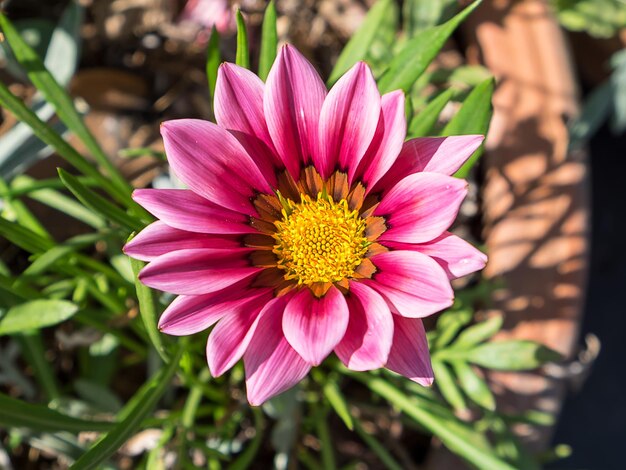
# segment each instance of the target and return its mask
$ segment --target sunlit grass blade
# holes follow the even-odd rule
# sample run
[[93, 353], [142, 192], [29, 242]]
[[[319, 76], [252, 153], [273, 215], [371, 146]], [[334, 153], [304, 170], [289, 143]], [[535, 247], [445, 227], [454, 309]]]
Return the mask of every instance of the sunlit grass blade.
[[495, 399], [484, 379], [479, 376], [466, 362], [460, 361], [454, 361], [452, 364], [454, 371], [464, 392], [471, 400], [485, 409], [492, 411], [494, 411], [496, 407]]
[[5, 15], [0, 12], [0, 25], [14, 55], [27, 72], [29, 78], [35, 86], [54, 107], [60, 119], [85, 145], [89, 151], [106, 172], [116, 189], [116, 193], [131, 203], [130, 194], [130, 187], [128, 183], [106, 155], [84, 123], [74, 106], [71, 98], [65, 90], [54, 78], [46, 68], [37, 54], [23, 39]]
[[236, 15], [237, 29], [237, 41], [236, 60], [236, 64], [242, 67], [249, 69], [250, 67], [250, 61], [248, 41], [246, 25], [242, 14], [240, 10], [238, 10]]
[[364, 59], [371, 45], [375, 38], [379, 28], [382, 23], [391, 10], [391, 0], [378, 0], [368, 13], [360, 28], [352, 37], [343, 49], [327, 81], [327, 85], [331, 86], [346, 72], [357, 62]]
[[80, 183], [79, 179], [59, 167], [58, 172], [61, 180], [65, 185], [77, 198], [81, 202], [86, 206], [95, 211], [106, 219], [116, 223], [132, 231], [142, 229], [144, 224], [134, 217], [128, 214], [102, 197]]
[[14, 306], [8, 309], [4, 315], [0, 317], [0, 336], [18, 333], [22, 333], [26, 331], [33, 330], [55, 325], [64, 321], [70, 318], [78, 311], [78, 307], [71, 302], [64, 300], [42, 299], [38, 299]]
[[[30, 198], [55, 209], [90, 226], [98, 229], [106, 227], [106, 220], [73, 199], [53, 189], [42, 187], [38, 190], [35, 186], [37, 182], [31, 178], [25, 175], [20, 175], [14, 179], [11, 185], [11, 190], [27, 189]], [[61, 187], [64, 188], [62, 182], [57, 180]], [[79, 177], [78, 182], [85, 185]]]
[[12, 112], [19, 121], [23, 122], [29, 126], [37, 137], [47, 144], [53, 147], [59, 155], [85, 175], [93, 177], [98, 183], [100, 187], [116, 198], [119, 202], [124, 202], [131, 197], [125, 194], [121, 195], [119, 189], [115, 186], [92, 165], [49, 126], [45, 123], [19, 99], [13, 95], [4, 83], [0, 80], [0, 105]]
[[502, 315], [497, 315], [487, 320], [471, 326], [462, 332], [454, 343], [453, 347], [455, 348], [472, 346], [487, 340], [497, 333], [503, 325], [503, 319]]
[[262, 81], [266, 79], [277, 54], [277, 47], [278, 43], [276, 22], [277, 20], [277, 14], [274, 0], [271, 0], [266, 7], [262, 28], [261, 42], [260, 49], [258, 74]]
[[213, 99], [215, 95], [217, 77], [219, 65], [221, 61], [221, 56], [219, 44], [220, 40], [219, 34], [214, 25], [213, 27], [207, 48], [206, 69], [207, 78], [210, 98]]
[[179, 365], [179, 361], [182, 355], [183, 350], [180, 346], [169, 364], [151, 377], [149, 381], [145, 383], [139, 391], [120, 413], [122, 420], [82, 456], [71, 468], [77, 470], [97, 468], [119, 449], [140, 427], [142, 423], [150, 414], [166, 390]]
[[432, 365], [435, 377], [436, 377], [435, 385], [438, 389], [445, 400], [457, 411], [467, 410], [467, 406], [464, 397], [455, 380], [453, 375], [447, 365], [439, 361], [433, 361]]
[[35, 259], [35, 261], [21, 274], [24, 276], [36, 276], [42, 274], [51, 266], [59, 260], [82, 248], [93, 244], [103, 239], [106, 234], [98, 233], [79, 235], [68, 240], [64, 243], [53, 247]]
[[421, 137], [433, 135], [433, 129], [437, 121], [439, 116], [454, 94], [454, 90], [448, 89], [429, 102], [423, 110], [417, 114], [411, 119], [407, 134], [411, 138]]
[[494, 450], [489, 447], [487, 443], [478, 440], [478, 436], [473, 428], [460, 421], [447, 409], [436, 410], [424, 402], [421, 406], [416, 397], [409, 397], [386, 380], [366, 374], [350, 375], [366, 384], [371, 391], [387, 400], [401, 411], [438, 437], [451, 450], [464, 458], [478, 468], [487, 468], [493, 470], [514, 470], [513, 466], [496, 456]]
[[135, 286], [139, 303], [139, 307], [140, 315], [146, 329], [148, 336], [154, 347], [163, 360], [167, 363], [169, 359], [165, 350], [161, 333], [158, 329], [157, 321], [158, 313], [154, 293], [151, 289], [140, 282], [138, 276], [141, 269], [145, 266], [144, 262], [131, 258], [129, 258], [135, 279]]
[[[488, 130], [493, 110], [491, 101], [495, 87], [495, 83], [493, 78], [489, 78], [481, 83], [473, 89], [464, 101], [460, 109], [443, 130], [442, 135], [447, 136], [451, 135], [478, 134], [486, 135]], [[460, 178], [466, 178], [470, 170], [478, 160], [483, 150], [482, 145], [457, 172], [453, 175]]]
[[0, 393], [0, 426], [9, 428], [20, 427], [24, 427], [34, 431], [45, 432], [56, 432], [65, 431], [73, 433], [77, 433], [85, 431], [94, 431], [98, 432], [107, 431], [113, 427], [114, 423], [98, 421], [91, 421], [75, 418], [65, 415], [41, 405], [32, 404], [8, 396]]
[[349, 430], [354, 430], [354, 423], [346, 401], [339, 388], [336, 382], [329, 377], [323, 387], [323, 392], [331, 406], [344, 423]]
[[381, 92], [387, 92], [397, 89], [401, 89], [408, 92], [416, 81], [435, 57], [444, 45], [446, 41], [463, 20], [477, 7], [481, 0], [477, 0], [447, 22], [439, 26], [425, 30], [419, 33], [404, 46], [393, 58], [388, 68], [379, 81], [378, 85]]
[[42, 236], [23, 226], [0, 217], [0, 236], [2, 236], [15, 245], [31, 253], [40, 253], [49, 250], [54, 246], [54, 242], [50, 239]]

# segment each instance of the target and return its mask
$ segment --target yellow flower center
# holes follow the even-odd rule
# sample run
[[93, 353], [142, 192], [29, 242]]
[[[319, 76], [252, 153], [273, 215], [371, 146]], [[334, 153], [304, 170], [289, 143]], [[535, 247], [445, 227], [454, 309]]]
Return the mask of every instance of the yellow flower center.
[[275, 222], [277, 230], [274, 236], [276, 242], [273, 251], [278, 257], [277, 267], [285, 271], [284, 278], [290, 280], [295, 280], [300, 284], [308, 285], [318, 282], [337, 282], [352, 276], [364, 257], [369, 244], [365, 236], [365, 222], [356, 211], [351, 211], [345, 198], [337, 202], [322, 194], [318, 194], [317, 201], [306, 195], [301, 195], [301, 203], [296, 203], [288, 199], [281, 199], [283, 206], [283, 219]]

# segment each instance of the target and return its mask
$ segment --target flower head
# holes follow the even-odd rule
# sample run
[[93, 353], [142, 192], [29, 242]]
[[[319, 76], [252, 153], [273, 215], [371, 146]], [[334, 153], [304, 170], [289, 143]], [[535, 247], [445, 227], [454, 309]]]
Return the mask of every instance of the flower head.
[[359, 62], [328, 91], [312, 66], [293, 46], [282, 48], [265, 84], [251, 72], [232, 64], [223, 64], [219, 71], [215, 100], [216, 123], [187, 119], [164, 122], [162, 132], [170, 165], [189, 190], [135, 190], [134, 199], [161, 220], [147, 227], [125, 247], [126, 254], [149, 262], [139, 276], [144, 285], [179, 295], [161, 316], [159, 328], [172, 335], [189, 335], [214, 326], [208, 339], [207, 358], [213, 376], [221, 375], [243, 357], [249, 402], [256, 405], [293, 386], [333, 351], [348, 368], [361, 371], [385, 367], [427, 386], [433, 379], [422, 318], [449, 307], [454, 300], [450, 280], [482, 268], [487, 260], [483, 254], [447, 230], [456, 216], [468, 184], [451, 176], [483, 141], [482, 135], [405, 140], [404, 96], [400, 90], [380, 96], [368, 65]]

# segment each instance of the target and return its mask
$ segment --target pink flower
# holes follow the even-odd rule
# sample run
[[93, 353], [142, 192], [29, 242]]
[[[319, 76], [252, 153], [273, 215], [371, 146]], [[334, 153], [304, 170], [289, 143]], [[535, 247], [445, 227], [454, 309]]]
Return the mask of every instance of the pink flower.
[[295, 385], [333, 351], [349, 369], [363, 371], [385, 367], [421, 384], [431, 385], [433, 377], [422, 318], [449, 307], [454, 300], [450, 280], [483, 268], [487, 257], [448, 230], [466, 193], [467, 182], [451, 176], [482, 143], [482, 135], [405, 140], [404, 93], [396, 91], [380, 96], [368, 65], [357, 63], [328, 92], [312, 65], [292, 46], [281, 50], [265, 84], [251, 72], [230, 63], [220, 66], [215, 99], [216, 123], [187, 119], [164, 122], [162, 129], [166, 152], [172, 168], [189, 190], [136, 190], [133, 198], [159, 219], [125, 246], [126, 254], [149, 262], [139, 276], [144, 285], [179, 295], [161, 316], [159, 328], [170, 335], [190, 335], [215, 325], [208, 338], [207, 353], [209, 367], [214, 377], [224, 373], [243, 357], [249, 402], [255, 406]]
[[180, 20], [189, 22], [202, 27], [209, 31], [214, 25], [218, 32], [222, 34], [235, 31], [235, 15], [227, 0], [188, 0], [180, 16]]

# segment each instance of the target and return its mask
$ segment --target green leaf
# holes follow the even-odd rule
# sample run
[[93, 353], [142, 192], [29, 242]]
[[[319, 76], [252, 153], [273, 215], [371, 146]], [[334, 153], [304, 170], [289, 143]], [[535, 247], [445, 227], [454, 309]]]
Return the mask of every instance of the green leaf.
[[2, 236], [15, 245], [31, 253], [40, 253], [46, 251], [54, 246], [54, 242], [48, 238], [36, 233], [31, 230], [16, 223], [12, 222], [0, 217], [0, 236]]
[[247, 32], [245, 22], [242, 14], [240, 10], [238, 10], [236, 15], [237, 29], [237, 41], [236, 60], [236, 64], [242, 67], [249, 69], [250, 67], [250, 63], [248, 43]]
[[439, 95], [427, 104], [425, 108], [411, 119], [407, 135], [411, 138], [422, 137], [432, 135], [432, 131], [437, 121], [439, 116], [454, 94], [454, 90], [448, 89]]
[[457, 411], [466, 410], [467, 406], [464, 398], [456, 383], [454, 377], [446, 365], [439, 361], [433, 361], [432, 364], [435, 380], [434, 384], [436, 385], [444, 399]]
[[498, 332], [502, 326], [503, 318], [500, 314], [485, 321], [472, 326], [463, 331], [453, 345], [454, 348], [466, 348], [482, 342], [490, 338]]
[[221, 56], [219, 45], [220, 38], [217, 29], [213, 26], [207, 48], [206, 71], [210, 97], [213, 99], [215, 95], [217, 77]]
[[450, 18], [454, 13], [458, 4], [458, 0], [406, 0], [403, 4], [404, 30], [410, 39], [417, 33], [423, 30], [437, 25]]
[[513, 467], [496, 456], [493, 449], [489, 445], [473, 428], [460, 421], [447, 409], [435, 411], [430, 404], [415, 397], [410, 398], [386, 380], [367, 374], [349, 374], [354, 378], [366, 384], [370, 390], [387, 400], [401, 411], [441, 439], [444, 445], [477, 467], [492, 470], [513, 470]]
[[460, 361], [454, 361], [452, 365], [457, 376], [460, 384], [463, 390], [470, 399], [487, 410], [494, 411], [496, 406], [495, 399], [489, 388], [485, 382], [467, 363]]
[[[489, 78], [474, 88], [464, 101], [460, 109], [443, 130], [442, 135], [446, 136], [455, 135], [477, 134], [486, 135], [488, 130], [493, 110], [491, 102], [495, 86], [495, 82], [493, 78]], [[477, 161], [482, 152], [482, 145], [455, 174], [454, 176], [461, 178], [466, 178], [470, 170]]]
[[88, 234], [80, 235], [68, 240], [63, 244], [57, 245], [48, 250], [36, 259], [23, 273], [24, 276], [36, 276], [41, 274], [60, 259], [64, 258], [78, 249], [91, 245], [104, 238], [104, 235], [100, 233]]
[[334, 448], [327, 419], [328, 411], [327, 405], [317, 409], [315, 421], [316, 432], [320, 442], [321, 453], [323, 466], [325, 470], [337, 470]]
[[323, 391], [330, 405], [341, 419], [349, 430], [354, 430], [354, 423], [346, 401], [337, 384], [334, 380], [328, 379], [323, 387]]
[[144, 225], [138, 220], [93, 191], [86, 187], [74, 176], [62, 169], [58, 168], [59, 177], [64, 184], [76, 197], [81, 202], [88, 207], [100, 214], [106, 219], [116, 223], [131, 230], [137, 230], [143, 228]]
[[0, 335], [14, 334], [46, 327], [60, 323], [70, 318], [77, 312], [78, 308], [75, 304], [64, 300], [56, 300], [40, 299], [24, 303], [10, 308], [4, 315], [0, 317]]
[[95, 228], [102, 228], [106, 226], [106, 221], [101, 217], [85, 207], [71, 198], [53, 189], [46, 188], [36, 189], [30, 189], [36, 186], [37, 181], [25, 175], [20, 175], [14, 179], [11, 185], [11, 190], [27, 190], [30, 198], [55, 209], [86, 224]]
[[459, 25], [478, 5], [481, 0], [477, 0], [447, 22], [439, 26], [422, 31], [409, 41], [392, 60], [387, 71], [378, 82], [379, 90], [384, 93], [397, 89], [401, 89], [408, 92], [433, 59], [434, 59], [449, 37]]
[[89, 421], [76, 418], [65, 415], [44, 406], [32, 404], [16, 399], [0, 393], [0, 425], [6, 428], [24, 427], [39, 432], [56, 432], [65, 431], [73, 433], [77, 433], [85, 431], [93, 431], [98, 432], [107, 431], [113, 427], [114, 423], [98, 421]]
[[375, 5], [371, 8], [361, 26], [344, 47], [333, 69], [327, 82], [330, 87], [333, 84], [358, 61], [365, 59], [369, 49], [375, 38], [378, 30], [385, 18], [389, 14], [391, 7], [392, 0], [378, 0]]
[[25, 42], [5, 15], [0, 12], [0, 25], [15, 56], [26, 71], [30, 80], [49, 102], [55, 107], [57, 114], [61, 120], [85, 145], [99, 164], [103, 167], [110, 178], [113, 186], [116, 190], [116, 194], [131, 205], [135, 204], [130, 200], [130, 187], [128, 183], [106, 155], [84, 123], [81, 117], [74, 107], [70, 96], [48, 71], [35, 51]]
[[276, 25], [277, 17], [275, 4], [274, 0], [271, 0], [268, 4], [265, 11], [262, 28], [261, 42], [259, 58], [259, 65], [258, 74], [261, 79], [265, 81], [274, 62], [277, 54], [277, 46], [278, 42]]
[[127, 199], [126, 195], [122, 196], [119, 195], [119, 190], [90, 163], [49, 126], [44, 122], [19, 99], [12, 94], [4, 82], [0, 81], [0, 104], [4, 107], [12, 112], [18, 120], [28, 125], [32, 130], [35, 135], [45, 143], [53, 147], [58, 154], [68, 162], [84, 174], [93, 177], [98, 183], [100, 187], [122, 202]]
[[561, 360], [561, 356], [557, 352], [537, 343], [530, 341], [521, 340], [517, 341], [506, 341], [489, 343], [483, 344], [469, 351], [463, 351], [466, 360], [486, 368], [500, 370], [530, 370], [535, 369], [548, 362]]
[[463, 309], [461, 310], [449, 310], [440, 315], [437, 321], [437, 335], [433, 345], [435, 349], [440, 349], [447, 345], [457, 334], [460, 330], [472, 320], [473, 316], [473, 312], [468, 309]]
[[141, 261], [129, 257], [135, 280], [135, 286], [139, 303], [140, 315], [146, 329], [149, 338], [157, 352], [166, 363], [169, 361], [158, 326], [157, 320], [158, 316], [157, 305], [155, 300], [154, 293], [151, 289], [139, 281], [138, 274], [145, 265], [145, 263]]
[[179, 364], [183, 350], [180, 346], [169, 364], [151, 377], [134, 396], [120, 413], [122, 420], [101, 439], [97, 442], [84, 454], [79, 458], [71, 468], [77, 470], [97, 468], [119, 449], [140, 427], [142, 423], [150, 414], [166, 390]]

